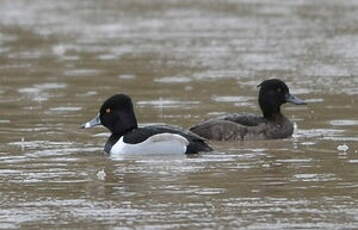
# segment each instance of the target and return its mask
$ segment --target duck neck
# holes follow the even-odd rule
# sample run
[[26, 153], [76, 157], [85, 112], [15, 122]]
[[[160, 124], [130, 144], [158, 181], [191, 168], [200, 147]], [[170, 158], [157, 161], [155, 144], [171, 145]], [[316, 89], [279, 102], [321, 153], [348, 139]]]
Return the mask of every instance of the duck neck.
[[264, 118], [272, 122], [280, 122], [284, 119], [285, 119], [284, 115], [282, 113], [278, 112], [274, 113], [268, 114], [265, 115], [264, 113]]
[[121, 113], [119, 114], [119, 118], [120, 118], [116, 123], [113, 130], [111, 130], [113, 134], [122, 136], [131, 131], [138, 128], [138, 126], [136, 118], [134, 112], [132, 113], [125, 112], [127, 113]]
[[279, 103], [268, 95], [262, 95], [260, 90], [259, 101], [259, 105], [263, 114], [264, 118], [268, 120], [274, 121], [283, 117], [280, 110], [281, 103]]
[[271, 121], [278, 121], [282, 119], [283, 117], [280, 110], [280, 106], [260, 106], [263, 114], [264, 118]]

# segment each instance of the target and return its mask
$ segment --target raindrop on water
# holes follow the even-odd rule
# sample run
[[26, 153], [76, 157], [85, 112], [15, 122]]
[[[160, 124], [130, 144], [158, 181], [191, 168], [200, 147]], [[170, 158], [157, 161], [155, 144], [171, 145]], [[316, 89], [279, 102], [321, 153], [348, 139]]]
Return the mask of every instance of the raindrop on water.
[[349, 146], [345, 144], [341, 144], [343, 145], [338, 145], [337, 148], [337, 150], [347, 152], [345, 151], [349, 150]]
[[97, 172], [99, 173], [96, 174], [99, 180], [103, 180], [101, 181], [105, 180], [106, 174], [103, 169]]

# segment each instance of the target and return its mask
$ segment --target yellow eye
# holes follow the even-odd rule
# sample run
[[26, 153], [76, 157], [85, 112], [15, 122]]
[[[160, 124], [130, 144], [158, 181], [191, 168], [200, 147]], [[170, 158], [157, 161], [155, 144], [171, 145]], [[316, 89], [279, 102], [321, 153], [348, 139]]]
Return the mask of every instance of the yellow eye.
[[106, 113], [110, 113], [111, 111], [110, 107], [109, 109], [108, 107], [106, 110]]

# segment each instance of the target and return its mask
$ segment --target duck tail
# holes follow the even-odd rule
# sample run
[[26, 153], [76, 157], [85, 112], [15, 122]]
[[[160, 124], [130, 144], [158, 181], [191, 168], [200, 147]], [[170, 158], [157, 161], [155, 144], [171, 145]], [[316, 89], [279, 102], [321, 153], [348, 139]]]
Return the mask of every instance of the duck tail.
[[190, 143], [187, 147], [186, 154], [194, 154], [200, 152], [209, 152], [214, 150], [203, 140], [198, 141], [193, 143]]

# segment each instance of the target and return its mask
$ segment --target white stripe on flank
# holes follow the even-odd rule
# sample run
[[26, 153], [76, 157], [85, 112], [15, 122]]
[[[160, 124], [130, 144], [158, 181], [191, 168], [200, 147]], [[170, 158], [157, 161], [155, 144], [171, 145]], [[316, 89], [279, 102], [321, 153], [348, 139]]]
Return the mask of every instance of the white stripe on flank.
[[177, 134], [165, 133], [160, 133], [162, 134], [157, 134], [150, 137], [143, 142], [135, 144], [129, 144], [123, 142], [123, 135], [112, 148], [110, 152], [112, 154], [185, 154], [186, 150], [189, 143], [187, 139]]

